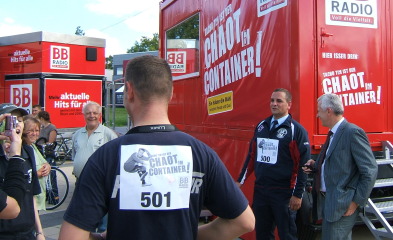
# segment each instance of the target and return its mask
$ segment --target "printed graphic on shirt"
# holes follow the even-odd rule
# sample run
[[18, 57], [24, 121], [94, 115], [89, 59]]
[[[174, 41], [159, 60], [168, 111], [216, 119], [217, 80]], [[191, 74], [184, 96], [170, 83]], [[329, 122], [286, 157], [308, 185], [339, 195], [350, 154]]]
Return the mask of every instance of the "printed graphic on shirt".
[[277, 160], [277, 156], [279, 140], [275, 139], [261, 138], [257, 138], [257, 147], [258, 145], [257, 152], [257, 162], [261, 162], [271, 164], [276, 164]]
[[287, 129], [283, 128], [281, 128], [277, 130], [276, 137], [282, 139], [280, 138], [284, 138], [287, 134], [287, 132], [288, 134]]
[[121, 145], [120, 193], [120, 209], [127, 210], [165, 210], [187, 208], [189, 207], [189, 197], [192, 184], [192, 174], [193, 164], [191, 146], [168, 146], [146, 145], [135, 144], [137, 145]]

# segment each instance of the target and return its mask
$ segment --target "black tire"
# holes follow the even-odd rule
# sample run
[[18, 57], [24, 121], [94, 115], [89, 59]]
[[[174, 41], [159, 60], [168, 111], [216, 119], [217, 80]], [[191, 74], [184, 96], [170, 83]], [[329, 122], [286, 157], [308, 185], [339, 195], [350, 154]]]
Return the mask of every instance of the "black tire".
[[47, 186], [46, 193], [46, 210], [51, 210], [55, 209], [61, 205], [64, 202], [68, 195], [69, 189], [69, 183], [68, 178], [64, 172], [60, 169], [57, 167], [52, 167], [51, 172], [46, 181], [46, 188]]
[[303, 195], [302, 203], [301, 208], [297, 211], [297, 215], [296, 222], [298, 233], [298, 239], [301, 240], [313, 240], [317, 239], [317, 237], [321, 230], [319, 226], [313, 224], [312, 215], [312, 206], [313, 204], [312, 193], [308, 191], [305, 191]]

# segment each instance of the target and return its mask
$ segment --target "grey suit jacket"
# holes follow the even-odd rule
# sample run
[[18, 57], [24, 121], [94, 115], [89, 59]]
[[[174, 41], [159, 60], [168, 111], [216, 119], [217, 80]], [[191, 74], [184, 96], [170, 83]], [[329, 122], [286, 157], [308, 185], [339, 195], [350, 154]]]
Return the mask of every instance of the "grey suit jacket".
[[[326, 195], [324, 209], [324, 217], [327, 221], [332, 222], [339, 220], [347, 210], [352, 201], [363, 207], [368, 199], [375, 182], [378, 169], [377, 164], [370, 147], [368, 139], [364, 131], [359, 127], [344, 120], [340, 125], [333, 137], [332, 141], [326, 154], [324, 170], [324, 177], [326, 189]], [[316, 164], [321, 160], [319, 155]]]

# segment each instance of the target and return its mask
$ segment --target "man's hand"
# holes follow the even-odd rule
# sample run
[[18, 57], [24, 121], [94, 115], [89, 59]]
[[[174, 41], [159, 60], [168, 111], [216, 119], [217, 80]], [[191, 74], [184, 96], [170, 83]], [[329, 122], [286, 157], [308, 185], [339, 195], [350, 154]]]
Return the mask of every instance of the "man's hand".
[[294, 211], [296, 211], [301, 207], [302, 199], [295, 196], [293, 196], [290, 198], [289, 207], [290, 209]]
[[315, 166], [315, 160], [311, 159], [309, 160], [308, 160], [304, 166], [302, 168], [303, 172], [307, 174], [313, 173], [314, 169], [315, 169], [314, 164]]
[[355, 212], [358, 207], [358, 204], [352, 201], [347, 210], [344, 214], [343, 216], [350, 216]]

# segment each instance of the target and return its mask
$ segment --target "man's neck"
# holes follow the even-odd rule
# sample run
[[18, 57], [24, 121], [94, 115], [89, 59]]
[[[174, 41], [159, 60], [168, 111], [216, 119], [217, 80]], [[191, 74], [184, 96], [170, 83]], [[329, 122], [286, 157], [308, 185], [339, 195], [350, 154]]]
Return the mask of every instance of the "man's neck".
[[139, 126], [149, 125], [170, 124], [170, 123], [167, 110], [167, 105], [162, 104], [156, 102], [156, 103], [148, 105], [144, 105], [143, 107], [137, 107], [133, 109], [135, 111], [131, 111], [131, 115], [132, 121], [134, 127]]
[[85, 127], [88, 133], [88, 137], [89, 136], [99, 127], [99, 123], [98, 125], [94, 126], [85, 125], [87, 126]]
[[339, 122], [343, 119], [343, 115], [340, 115], [336, 117], [329, 127], [329, 129], [331, 129]]
[[135, 122], [133, 122], [133, 126], [135, 127], [140, 126], [154, 125], [171, 124], [169, 120], [170, 119], [161, 119], [155, 118], [157, 119], [151, 119], [139, 120], [135, 120]]

